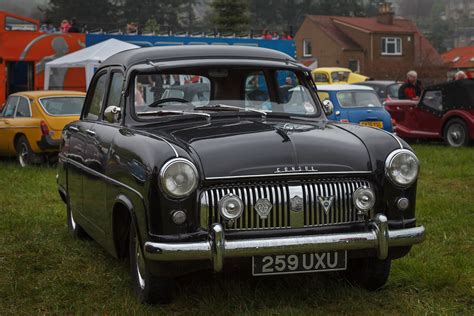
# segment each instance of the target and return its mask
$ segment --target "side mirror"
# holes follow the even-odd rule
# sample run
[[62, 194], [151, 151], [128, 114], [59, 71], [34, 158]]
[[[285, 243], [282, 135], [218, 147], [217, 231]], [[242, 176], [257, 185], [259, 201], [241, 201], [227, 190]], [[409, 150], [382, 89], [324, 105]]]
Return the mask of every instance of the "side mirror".
[[327, 116], [331, 115], [334, 111], [334, 106], [332, 102], [329, 100], [327, 99], [323, 101], [323, 110]]
[[121, 108], [113, 105], [111, 105], [106, 108], [104, 112], [104, 117], [108, 122], [113, 123], [120, 121], [121, 115]]

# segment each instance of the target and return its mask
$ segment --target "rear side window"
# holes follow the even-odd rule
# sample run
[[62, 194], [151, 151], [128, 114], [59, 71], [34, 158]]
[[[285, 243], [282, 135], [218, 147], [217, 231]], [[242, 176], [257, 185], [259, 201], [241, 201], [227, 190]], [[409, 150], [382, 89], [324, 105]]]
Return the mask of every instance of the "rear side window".
[[12, 96], [10, 97], [9, 97], [6, 105], [3, 112], [3, 117], [13, 117], [15, 112], [16, 107], [18, 103], [19, 97], [17, 96]]
[[41, 98], [39, 101], [42, 107], [47, 114], [53, 116], [59, 116], [80, 115], [83, 107], [84, 101], [84, 97], [50, 97], [48, 98]]
[[84, 119], [91, 120], [97, 120], [99, 117], [106, 90], [106, 73], [103, 73], [95, 82], [94, 86], [92, 88], [92, 96], [88, 99], [88, 103], [84, 113]]
[[321, 83], [325, 83], [329, 82], [329, 80], [328, 76], [324, 73], [315, 73], [314, 76], [314, 81], [317, 82]]
[[29, 102], [25, 97], [21, 97], [20, 96], [19, 101], [17, 108], [16, 117], [31, 117], [31, 112]]

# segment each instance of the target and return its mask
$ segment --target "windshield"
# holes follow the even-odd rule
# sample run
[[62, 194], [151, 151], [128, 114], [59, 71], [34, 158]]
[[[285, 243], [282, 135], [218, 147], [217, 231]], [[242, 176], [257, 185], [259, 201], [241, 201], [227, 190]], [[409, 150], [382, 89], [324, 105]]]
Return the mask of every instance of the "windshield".
[[369, 91], [345, 91], [337, 93], [337, 98], [340, 106], [349, 108], [350, 107], [381, 107], [382, 105], [380, 101], [375, 92]]
[[194, 69], [152, 74], [139, 74], [135, 76], [133, 93], [135, 114], [139, 117], [158, 115], [168, 115], [174, 112], [223, 111], [258, 111], [268, 113], [285, 113], [295, 115], [315, 116], [319, 114], [317, 101], [310, 89], [303, 74], [291, 70], [281, 69], [256, 69], [234, 68], [202, 69]]
[[84, 97], [69, 97], [65, 96], [63, 97], [54, 97], [40, 98], [39, 101], [41, 105], [47, 114], [53, 116], [59, 116], [80, 115], [81, 113], [84, 101]]

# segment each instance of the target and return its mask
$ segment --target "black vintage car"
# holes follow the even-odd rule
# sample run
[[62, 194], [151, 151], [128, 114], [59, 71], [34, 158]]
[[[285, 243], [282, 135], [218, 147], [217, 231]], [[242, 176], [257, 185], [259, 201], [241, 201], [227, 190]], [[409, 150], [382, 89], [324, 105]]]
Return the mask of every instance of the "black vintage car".
[[[333, 110], [318, 100], [309, 70], [285, 54], [261, 48], [192, 46], [136, 49], [116, 54], [103, 63], [94, 76], [89, 89], [80, 121], [73, 122], [64, 129], [58, 174], [58, 187], [60, 195], [67, 206], [68, 227], [73, 236], [81, 238], [89, 235], [116, 257], [129, 256], [134, 290], [141, 302], [164, 302], [171, 298], [173, 278], [195, 271], [210, 270], [217, 272], [236, 265], [256, 276], [278, 274], [344, 270], [348, 280], [371, 290], [383, 286], [388, 278], [392, 260], [407, 255], [412, 245], [423, 241], [425, 228], [416, 224], [415, 213], [418, 160], [409, 145], [390, 133], [374, 128], [328, 121], [324, 112], [329, 113]], [[194, 85], [198, 89], [185, 89], [185, 85]]]

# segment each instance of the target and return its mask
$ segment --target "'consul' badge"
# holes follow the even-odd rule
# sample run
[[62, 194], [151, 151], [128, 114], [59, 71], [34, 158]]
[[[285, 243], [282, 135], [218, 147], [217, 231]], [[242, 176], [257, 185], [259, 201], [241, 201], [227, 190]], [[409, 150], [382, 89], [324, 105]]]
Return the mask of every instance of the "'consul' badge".
[[328, 213], [328, 211], [332, 205], [334, 198], [334, 196], [326, 197], [318, 196], [318, 199], [320, 204], [323, 208], [326, 214]]
[[290, 199], [290, 205], [291, 211], [295, 212], [299, 212], [303, 210], [303, 199], [297, 195]]
[[255, 203], [254, 208], [257, 212], [259, 215], [261, 219], [267, 219], [270, 212], [272, 208], [272, 204], [269, 200], [265, 198], [261, 198]]

